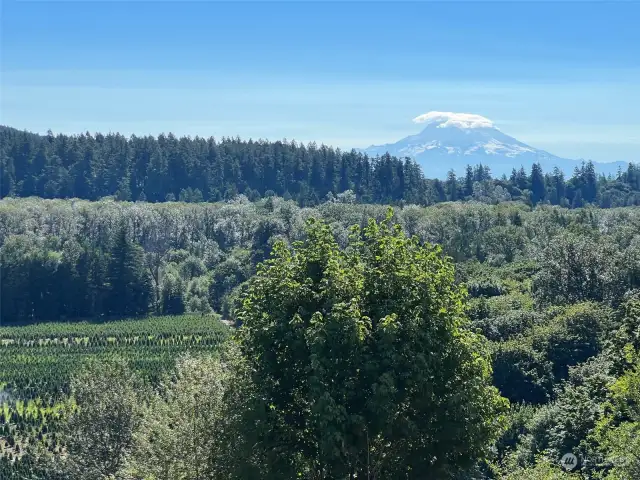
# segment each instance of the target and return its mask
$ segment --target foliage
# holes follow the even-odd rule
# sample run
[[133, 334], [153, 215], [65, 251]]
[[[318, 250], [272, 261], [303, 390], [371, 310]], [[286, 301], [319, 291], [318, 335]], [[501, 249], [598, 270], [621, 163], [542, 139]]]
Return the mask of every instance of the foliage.
[[623, 280], [619, 277], [623, 271], [616, 263], [618, 256], [617, 249], [610, 243], [601, 241], [597, 237], [580, 235], [563, 235], [553, 239], [540, 255], [540, 271], [534, 278], [533, 290], [536, 297], [541, 303], [547, 305], [570, 304], [582, 301], [603, 301], [614, 303], [619, 299], [619, 294], [624, 293]]
[[2, 390], [23, 400], [36, 399], [40, 397], [56, 399], [68, 395], [70, 387], [70, 379], [85, 359], [94, 358], [98, 361], [105, 361], [116, 356], [127, 358], [132, 368], [146, 380], [157, 383], [165, 370], [173, 366], [176, 357], [186, 351], [201, 352], [216, 349], [229, 335], [229, 328], [215, 316], [187, 315], [174, 317], [156, 317], [144, 320], [124, 320], [105, 323], [51, 323], [37, 324], [21, 327], [0, 327], [0, 375]]
[[[553, 193], [545, 176], [546, 194], [533, 207], [535, 186], [525, 171], [515, 173], [514, 182], [531, 203], [496, 202], [488, 173], [471, 170], [471, 177], [441, 185], [443, 193], [483, 202], [442, 202], [432, 206], [402, 205], [389, 217], [383, 205], [357, 203], [363, 190], [329, 196], [314, 208], [275, 196], [276, 188], [262, 199], [236, 195], [221, 203], [57, 200], [6, 198], [0, 201], [0, 412], [0, 478], [68, 479], [65, 428], [71, 409], [71, 379], [88, 359], [108, 363], [120, 356], [145, 386], [137, 403], [141, 423], [132, 435], [143, 443], [157, 433], [172, 447], [162, 458], [176, 471], [203, 478], [250, 479], [330, 476], [363, 478], [363, 465], [378, 467], [378, 478], [398, 478], [406, 465], [424, 465], [414, 458], [424, 422], [451, 453], [439, 454], [429, 469], [447, 463], [459, 478], [555, 478], [559, 458], [568, 450], [587, 460], [579, 467], [582, 478], [633, 478], [634, 458], [637, 427], [635, 366], [640, 345], [639, 280], [640, 211], [633, 208], [564, 208], [546, 205]], [[489, 379], [516, 406], [507, 414], [508, 428], [494, 443], [493, 424], [502, 422], [491, 397], [471, 413], [486, 419], [484, 427], [458, 434], [471, 418], [462, 414]], [[210, 358], [231, 331], [212, 310], [239, 324], [249, 318], [253, 355]], [[182, 390], [208, 392], [215, 400], [197, 418], [199, 442], [210, 451], [194, 460], [194, 440], [167, 418], [186, 419], [195, 411]], [[117, 473], [138, 479], [131, 468], [162, 478], [155, 463], [136, 452], [136, 440], [127, 449], [125, 469]], [[591, 174], [585, 171], [583, 180], [563, 181], [565, 200], [586, 201]], [[415, 419], [419, 401], [431, 391], [436, 398], [419, 404], [432, 414]], [[448, 387], [438, 387], [451, 371], [460, 371]], [[184, 187], [183, 200], [198, 198], [197, 192]], [[187, 352], [191, 355], [172, 372], [176, 359]], [[490, 471], [486, 465], [494, 461], [508, 469]], [[449, 355], [456, 360], [444, 365], [435, 359]], [[482, 386], [475, 390], [466, 383], [475, 371], [473, 381]], [[137, 320], [115, 321], [124, 315], [138, 316]], [[154, 445], [149, 458], [163, 453]], [[489, 352], [493, 371], [485, 368]], [[426, 384], [424, 372], [435, 378]], [[461, 450], [471, 452], [458, 461]]]
[[[348, 227], [355, 224], [365, 227], [368, 218], [384, 219], [384, 207], [331, 201], [314, 208], [302, 208], [274, 196], [253, 204], [240, 197], [226, 203], [213, 204], [98, 202], [26, 199], [5, 199], [0, 201], [1, 316], [1, 324], [144, 314], [177, 314], [190, 311], [231, 311], [229, 297], [236, 288], [254, 274], [256, 262], [265, 257], [278, 239], [291, 243], [303, 238], [306, 218], [323, 218], [329, 223], [341, 248], [348, 243]], [[394, 212], [394, 220], [404, 226], [406, 233], [418, 235], [421, 241], [438, 244], [458, 263], [457, 277], [466, 283], [471, 294], [477, 298], [495, 296], [501, 302], [506, 294], [529, 294], [533, 276], [533, 295], [540, 306], [588, 300], [617, 304], [627, 290], [639, 287], [637, 245], [640, 216], [634, 209], [588, 210], [567, 210], [540, 206], [533, 210], [518, 204], [485, 205], [447, 203], [425, 208], [407, 206]], [[512, 235], [518, 246], [513, 255], [498, 258], [501, 243], [508, 244]], [[206, 300], [201, 293], [205, 283], [209, 286]]]
[[133, 435], [133, 445], [123, 474], [134, 478], [157, 479], [193, 479], [208, 478], [219, 466], [216, 461], [222, 456], [221, 452], [228, 447], [221, 442], [225, 425], [223, 412], [225, 392], [229, 387], [230, 368], [218, 358], [207, 356], [185, 356], [179, 358], [174, 371], [166, 376], [160, 388], [147, 399], [141, 413], [140, 425]]
[[592, 162], [583, 163], [568, 181], [560, 170], [544, 173], [538, 164], [532, 165], [530, 172], [514, 169], [510, 178], [492, 179], [488, 166], [468, 166], [466, 176], [458, 178], [452, 170], [444, 182], [440, 179], [425, 179], [420, 167], [412, 160], [392, 157], [387, 154], [373, 158], [353, 150], [348, 152], [313, 143], [307, 145], [284, 141], [269, 142], [226, 138], [177, 137], [173, 134], [127, 138], [120, 134], [39, 135], [0, 126], [0, 167], [3, 173], [0, 185], [0, 198], [5, 196], [96, 199], [110, 197], [123, 201], [175, 202], [193, 203], [225, 200], [241, 193], [252, 201], [277, 195], [295, 201], [300, 205], [316, 205], [324, 199], [343, 203], [362, 202], [431, 204], [444, 201], [469, 200], [493, 204], [517, 199], [532, 206], [548, 202], [554, 205], [581, 207], [588, 203], [607, 208], [640, 204], [639, 166], [631, 164], [614, 178], [597, 177]]
[[[369, 478], [444, 476], [468, 467], [485, 453], [488, 442], [498, 434], [505, 402], [489, 384], [491, 369], [485, 358], [488, 349], [479, 337], [469, 331], [464, 316], [463, 293], [453, 282], [453, 268], [438, 248], [405, 236], [399, 227], [390, 226], [391, 216], [379, 224], [372, 220], [364, 229], [353, 228], [347, 250], [340, 250], [328, 225], [310, 220], [305, 241], [296, 243], [292, 252], [282, 243], [275, 244], [274, 257], [260, 267], [236, 316], [243, 322], [239, 333], [241, 350], [251, 364], [253, 380], [266, 413], [260, 422], [250, 427], [264, 450], [269, 475], [290, 478], [300, 472], [315, 478], [339, 478], [355, 474]], [[295, 456], [285, 455], [286, 451], [298, 452]]]
[[512, 402], [524, 402], [534, 404], [544, 403], [550, 399], [554, 381], [551, 362], [546, 358], [542, 352], [536, 350], [528, 343], [515, 339], [502, 342], [494, 346], [493, 359], [493, 382], [503, 395]]
[[563, 471], [561, 467], [556, 463], [541, 455], [532, 466], [524, 466], [520, 465], [512, 459], [510, 459], [497, 469], [497, 477], [503, 480], [564, 480], [577, 479], [581, 478], [578, 473], [573, 474]]
[[73, 378], [71, 392], [76, 406], [69, 415], [64, 431], [66, 443], [66, 456], [63, 468], [75, 479], [98, 480], [110, 478], [117, 474], [124, 464], [126, 456], [132, 445], [134, 432], [140, 422], [139, 399], [141, 385], [139, 381], [123, 359], [114, 358], [108, 361], [90, 362]]

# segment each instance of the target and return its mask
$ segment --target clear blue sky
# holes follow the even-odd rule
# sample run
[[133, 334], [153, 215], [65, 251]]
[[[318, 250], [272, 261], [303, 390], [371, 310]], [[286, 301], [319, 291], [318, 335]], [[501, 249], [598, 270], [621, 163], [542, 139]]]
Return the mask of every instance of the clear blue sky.
[[0, 35], [0, 123], [39, 132], [118, 131], [127, 134], [173, 132], [177, 134], [231, 136], [323, 142], [348, 149], [393, 141], [420, 129], [410, 119], [430, 110], [476, 113], [492, 119], [505, 133], [561, 156], [608, 161], [640, 161], [640, 2], [410, 2], [263, 2], [45, 1], [2, 0]]

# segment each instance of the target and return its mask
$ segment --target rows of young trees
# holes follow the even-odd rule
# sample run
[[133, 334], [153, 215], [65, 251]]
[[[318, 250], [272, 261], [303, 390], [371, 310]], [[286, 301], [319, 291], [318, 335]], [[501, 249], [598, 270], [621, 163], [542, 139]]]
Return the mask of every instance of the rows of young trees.
[[[45, 406], [68, 396], [71, 377], [86, 358], [104, 361], [114, 357], [126, 358], [136, 373], [153, 384], [171, 367], [178, 356], [186, 352], [197, 353], [214, 351], [229, 335], [230, 327], [222, 322], [218, 315], [175, 315], [143, 319], [129, 319], [105, 322], [50, 322], [18, 327], [0, 327], [0, 354], [3, 360], [0, 364], [0, 412], [2, 412], [2, 402], [7, 398], [18, 399], [23, 402], [35, 402]], [[36, 413], [33, 420], [37, 423], [47, 420]], [[15, 423], [5, 414], [6, 424]], [[19, 407], [16, 413], [21, 414]]]
[[632, 163], [614, 178], [598, 177], [591, 161], [572, 172], [543, 172], [538, 164], [529, 170], [515, 168], [510, 176], [492, 180], [490, 169], [481, 165], [468, 168], [464, 176], [458, 178], [452, 171], [446, 179], [428, 179], [429, 171], [424, 172], [414, 161], [388, 156], [372, 158], [355, 151], [345, 152], [322, 145], [280, 141], [244, 141], [237, 138], [178, 138], [171, 134], [167, 135], [126, 138], [120, 134], [40, 135], [0, 126], [0, 196], [96, 199], [111, 197], [122, 200], [159, 202], [180, 200], [190, 202], [227, 200], [241, 193], [252, 201], [272, 194], [294, 200], [300, 205], [318, 205], [329, 195], [352, 191], [359, 202], [430, 205], [439, 202], [471, 199], [492, 203], [510, 200], [521, 200], [530, 204], [547, 203], [577, 208], [589, 204], [610, 207], [640, 204], [640, 168]]

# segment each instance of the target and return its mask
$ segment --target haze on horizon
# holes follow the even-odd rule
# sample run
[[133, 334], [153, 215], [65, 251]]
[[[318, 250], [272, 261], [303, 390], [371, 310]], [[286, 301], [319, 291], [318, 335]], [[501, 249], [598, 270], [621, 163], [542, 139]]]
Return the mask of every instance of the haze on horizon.
[[640, 31], [635, 23], [640, 16], [640, 4], [631, 2], [391, 3], [331, 3], [287, 2], [279, 3], [171, 2], [22, 2], [11, 0], [2, 3], [0, 34], [0, 124], [38, 132], [116, 132], [141, 135], [173, 132], [178, 135], [231, 136], [320, 142], [348, 149], [392, 142], [421, 130], [411, 119], [428, 111], [463, 112], [487, 117], [504, 132], [528, 144], [566, 158], [586, 158], [598, 161], [640, 161]]

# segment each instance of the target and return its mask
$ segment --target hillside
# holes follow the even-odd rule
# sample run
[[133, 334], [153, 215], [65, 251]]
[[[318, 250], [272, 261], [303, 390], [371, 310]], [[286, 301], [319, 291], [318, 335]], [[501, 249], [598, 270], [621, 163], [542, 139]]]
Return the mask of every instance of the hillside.
[[[401, 157], [407, 156], [417, 161], [427, 176], [444, 179], [450, 170], [454, 170], [456, 174], [463, 175], [467, 165], [484, 164], [497, 177], [510, 174], [513, 168], [523, 167], [528, 171], [533, 164], [538, 164], [548, 173], [557, 167], [568, 177], [584, 161], [562, 158], [524, 143], [504, 133], [490, 120], [479, 115], [447, 112], [430, 112], [414, 119], [414, 123], [425, 126], [422, 131], [393, 143], [377, 146], [373, 145], [361, 151], [371, 156], [382, 155], [388, 152], [391, 155]], [[620, 168], [627, 168], [624, 162], [601, 163], [594, 162], [596, 173], [615, 176]]]

